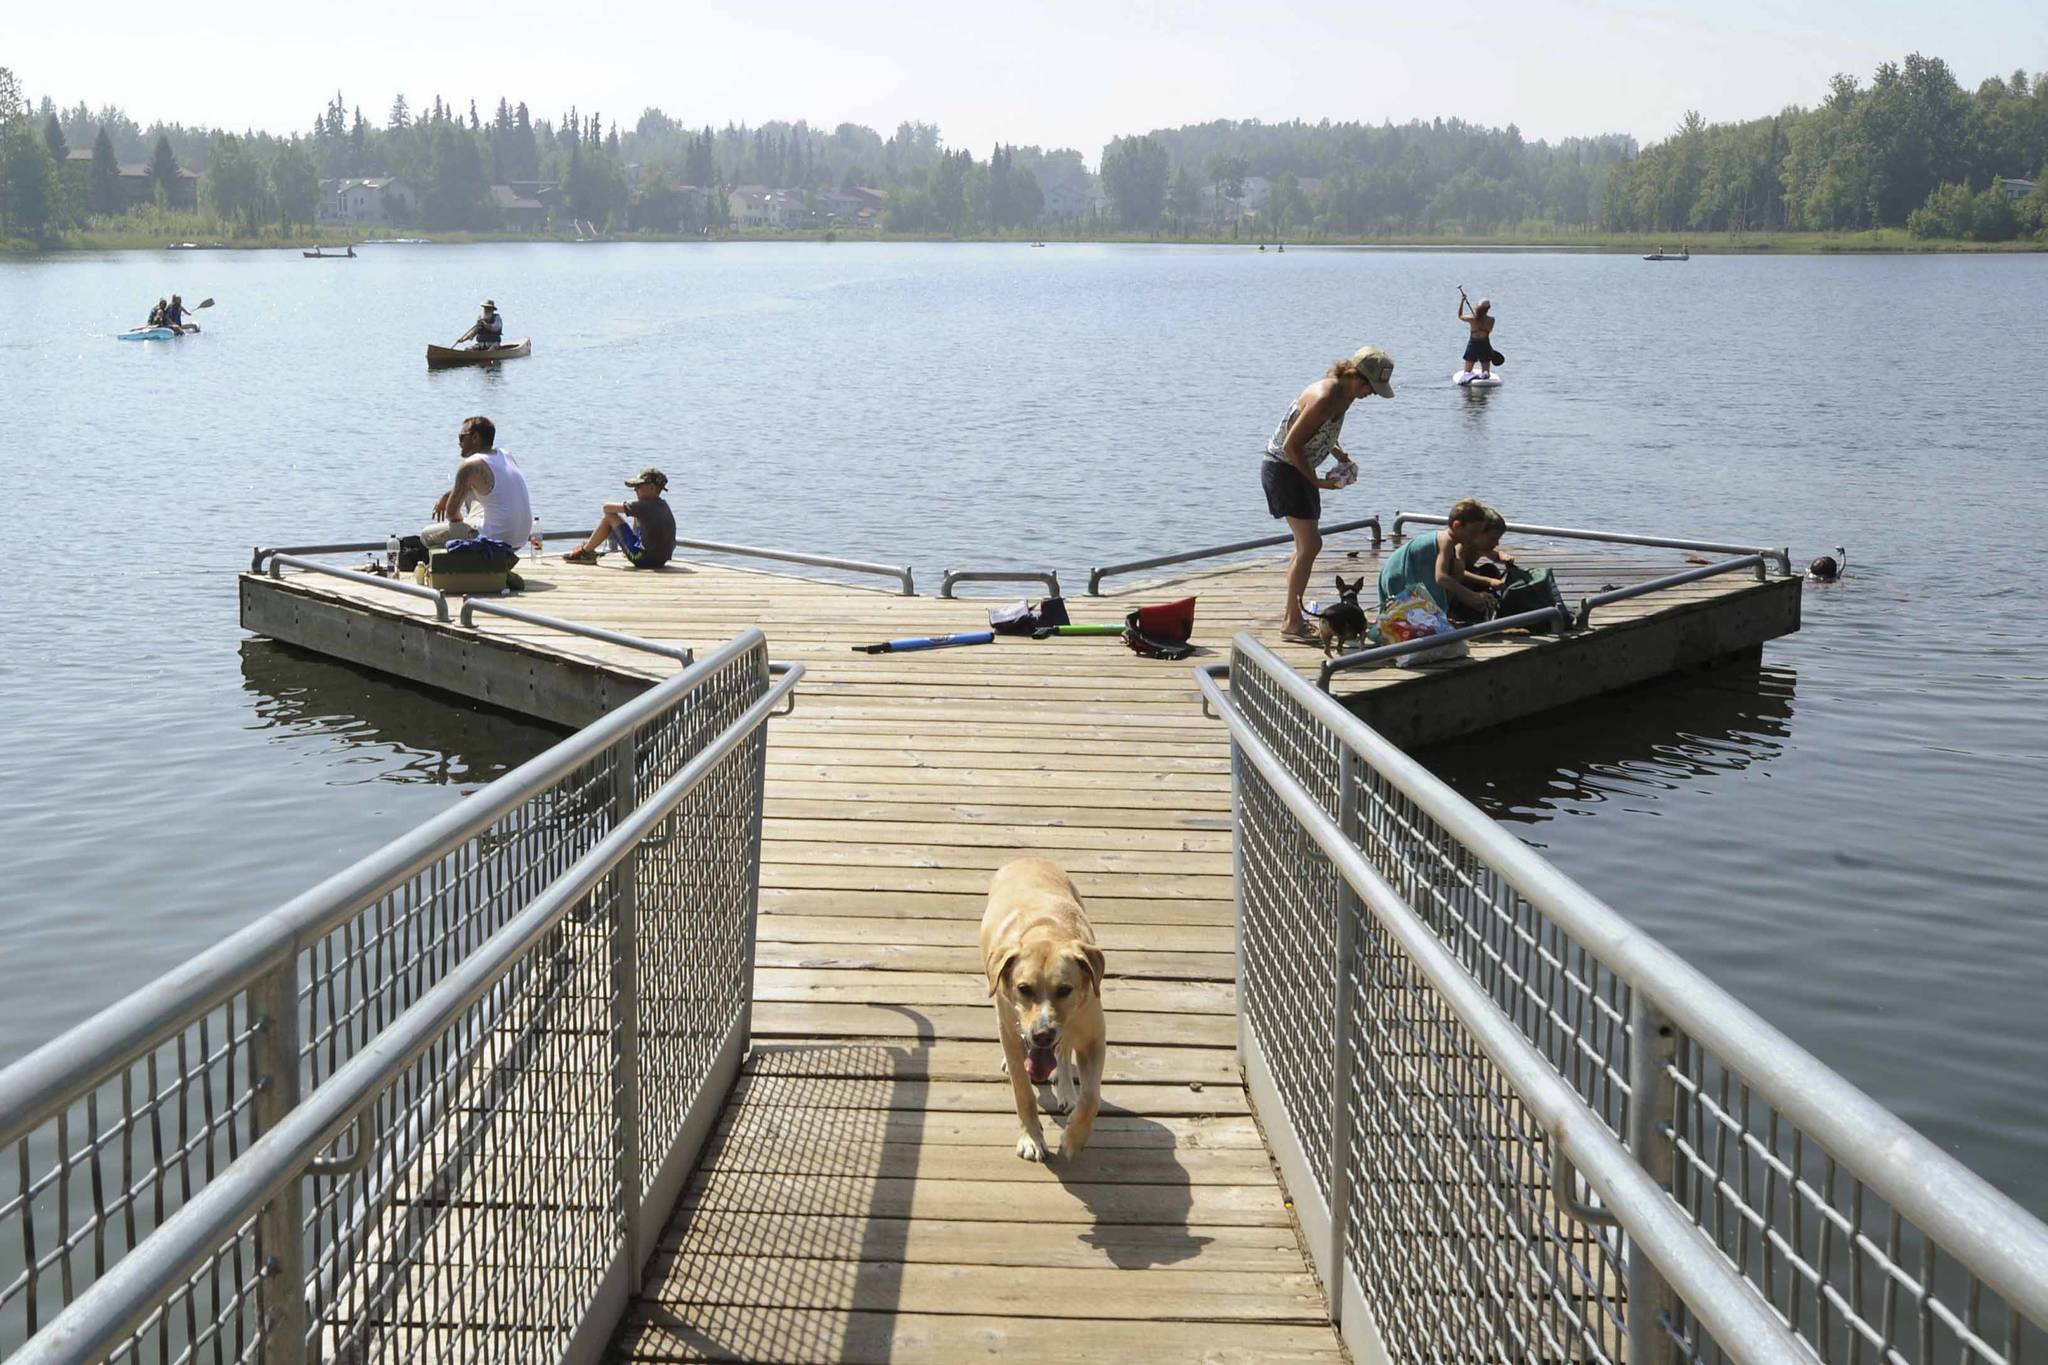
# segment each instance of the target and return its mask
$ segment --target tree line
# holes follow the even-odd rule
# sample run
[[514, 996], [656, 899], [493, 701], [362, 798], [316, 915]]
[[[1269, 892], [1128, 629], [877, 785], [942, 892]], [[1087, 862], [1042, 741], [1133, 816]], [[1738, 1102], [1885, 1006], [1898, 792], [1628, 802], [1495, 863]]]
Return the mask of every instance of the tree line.
[[138, 124], [117, 106], [30, 104], [18, 80], [0, 67], [0, 234], [45, 242], [120, 214], [120, 166], [146, 163], [153, 202], [136, 211], [163, 214], [180, 171], [199, 174], [199, 212], [230, 235], [290, 232], [317, 222], [322, 180], [395, 176], [411, 191], [410, 219], [425, 229], [488, 231], [505, 226], [493, 185], [552, 185], [571, 217], [615, 228], [694, 233], [728, 227], [728, 191], [745, 184], [777, 189], [814, 212], [835, 192], [879, 188], [887, 197], [879, 227], [901, 232], [964, 235], [1018, 231], [1056, 220], [1076, 230], [1172, 236], [1270, 234], [1309, 237], [1905, 229], [1919, 236], [1997, 240], [2048, 232], [2048, 193], [2013, 199], [1999, 183], [2006, 177], [2038, 178], [2048, 160], [2048, 81], [2020, 70], [1965, 91], [1943, 61], [1915, 54], [1879, 67], [1869, 84], [1838, 75], [1819, 104], [1745, 122], [1709, 124], [1692, 112], [1668, 138], [1643, 147], [1623, 134], [1548, 142], [1451, 118], [1401, 123], [1217, 121], [1112, 138], [1091, 174], [1079, 150], [999, 143], [985, 159], [944, 144], [937, 125], [907, 120], [887, 136], [857, 123], [691, 126], [651, 108], [630, 125], [573, 107], [548, 118], [503, 97], [488, 112], [435, 97], [416, 107], [401, 94], [375, 121], [337, 92], [299, 133]]

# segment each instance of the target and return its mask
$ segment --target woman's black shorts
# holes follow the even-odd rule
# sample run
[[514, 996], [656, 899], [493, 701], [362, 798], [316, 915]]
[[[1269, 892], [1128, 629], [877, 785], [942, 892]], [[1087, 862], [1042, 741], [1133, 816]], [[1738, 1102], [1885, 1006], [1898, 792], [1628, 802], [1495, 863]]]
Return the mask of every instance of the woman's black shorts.
[[1294, 517], [1314, 521], [1320, 519], [1320, 490], [1302, 476], [1292, 464], [1268, 458], [1262, 461], [1262, 482], [1270, 514], [1276, 518]]

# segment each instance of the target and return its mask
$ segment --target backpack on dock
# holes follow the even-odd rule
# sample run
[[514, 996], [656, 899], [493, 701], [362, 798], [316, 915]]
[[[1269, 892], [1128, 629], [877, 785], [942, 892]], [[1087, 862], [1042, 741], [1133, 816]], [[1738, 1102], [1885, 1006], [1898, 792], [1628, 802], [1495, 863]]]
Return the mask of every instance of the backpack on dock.
[[[1518, 564], [1509, 564], [1496, 616], [1508, 616], [1545, 609], [1563, 609], [1564, 601], [1552, 570], [1546, 567], [1529, 570]], [[1531, 628], [1531, 633], [1548, 633], [1558, 628], [1553, 624], [1539, 623]]]

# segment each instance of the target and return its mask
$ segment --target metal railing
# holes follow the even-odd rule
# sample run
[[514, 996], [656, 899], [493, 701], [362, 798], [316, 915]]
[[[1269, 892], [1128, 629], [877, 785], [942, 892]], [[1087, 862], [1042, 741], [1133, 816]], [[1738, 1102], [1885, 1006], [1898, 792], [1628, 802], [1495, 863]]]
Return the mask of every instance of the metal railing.
[[[823, 555], [702, 540], [678, 538], [676, 546], [732, 556], [753, 558], [881, 576], [897, 581], [901, 595], [915, 595], [913, 570], [907, 566], [894, 566]], [[291, 563], [305, 568], [299, 557], [325, 554], [382, 553], [389, 541], [377, 541], [282, 547], [255, 547], [252, 552], [251, 573], [263, 573], [265, 563], [275, 556], [292, 556]], [[541, 540], [587, 540], [592, 532], [588, 530], [541, 532]]]
[[[1090, 569], [1088, 596], [1099, 596], [1102, 580], [1111, 576], [1253, 550], [1292, 544], [1292, 534], [1288, 533], [1251, 539]], [[1381, 523], [1377, 516], [1320, 525], [1319, 530], [1325, 537], [1361, 529], [1370, 529], [1372, 546], [1377, 549], [1382, 542]]]
[[[353, 1360], [377, 1353], [595, 1356], [654, 1243], [647, 1217], [664, 1217], [730, 1083], [748, 1035], [767, 721], [803, 671], [769, 663], [762, 634], [749, 631], [399, 839], [0, 1073], [0, 1152], [13, 1156], [0, 1180], [0, 1350], [27, 1340], [24, 1359]], [[358, 1138], [343, 1159], [321, 1155], [353, 1126]]]
[[1392, 644], [1376, 646], [1324, 660], [1319, 668], [1317, 687], [1328, 692], [1333, 676], [1339, 672], [1391, 663], [1402, 657], [1460, 642], [1515, 630], [1532, 630], [1545, 625], [1568, 631], [1575, 627], [1575, 617], [1568, 608], [1557, 606], [1502, 617]]
[[686, 666], [694, 661], [694, 650], [686, 646], [678, 646], [509, 606], [492, 600], [466, 597], [459, 613], [459, 624], [465, 628], [474, 629], [474, 614], [480, 612], [592, 640], [676, 659]]
[[[1555, 527], [1508, 521], [1506, 531], [1513, 534], [1693, 551], [1701, 553], [1723, 553], [1741, 555], [1760, 555], [1777, 563], [1782, 573], [1791, 574], [1789, 548], [1746, 545], [1588, 529]], [[1398, 540], [1407, 524], [1438, 526], [1449, 525], [1444, 515], [1398, 512], [1392, 521], [1391, 534]]]
[[1770, 556], [1756, 553], [1697, 567], [1626, 587], [1611, 589], [1583, 598], [1575, 616], [1574, 629], [1586, 629], [1590, 624], [1593, 610], [1599, 607], [1753, 567], [1759, 581], [1764, 581]]
[[1231, 664], [1197, 670], [1202, 693], [1230, 727], [1235, 791], [1241, 1045], [1248, 1082], [1347, 1341], [1360, 1359], [1809, 1360], [2014, 1365], [2048, 1351], [2048, 1228], [1559, 872], [1248, 636], [1238, 636]]
[[270, 552], [269, 557], [269, 577], [281, 580], [283, 567], [293, 567], [305, 572], [334, 577], [391, 592], [430, 601], [434, 604], [437, 619], [444, 624], [451, 620], [446, 594], [441, 591], [419, 584], [328, 564], [300, 555], [283, 552]]
[[693, 539], [677, 539], [677, 546], [740, 557], [747, 557], [882, 576], [894, 579], [899, 583], [899, 595], [915, 596], [913, 569], [908, 566], [894, 566], [802, 552], [769, 549]]
[[954, 585], [970, 581], [989, 582], [1037, 582], [1043, 584], [1050, 595], [1057, 596], [1061, 593], [1057, 572], [1051, 570], [1041, 571], [1024, 569], [1012, 570], [958, 570], [948, 568], [943, 573], [939, 595], [942, 598], [952, 598]]

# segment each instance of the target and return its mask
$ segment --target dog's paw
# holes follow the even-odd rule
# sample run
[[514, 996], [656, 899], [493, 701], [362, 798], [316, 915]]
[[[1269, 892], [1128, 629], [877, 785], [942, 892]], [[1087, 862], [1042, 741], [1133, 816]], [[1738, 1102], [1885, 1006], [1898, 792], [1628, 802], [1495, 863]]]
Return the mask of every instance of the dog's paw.
[[1026, 1133], [1020, 1136], [1016, 1145], [1016, 1153], [1023, 1160], [1034, 1162], [1043, 1161], [1046, 1150], [1042, 1137]]
[[1075, 1102], [1073, 1094], [1055, 1085], [1052, 1090], [1050, 1096], [1041, 1100], [1040, 1107], [1043, 1111], [1057, 1115], [1065, 1115], [1072, 1111]]
[[1069, 1161], [1079, 1156], [1086, 1146], [1086, 1139], [1084, 1138], [1077, 1142], [1073, 1140], [1070, 1135], [1062, 1138], [1058, 1153], [1059, 1158], [1063, 1161]]

